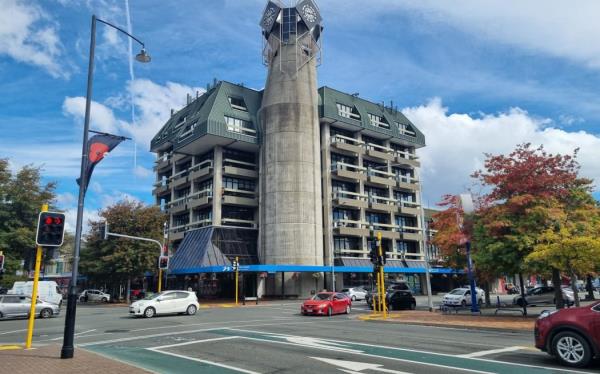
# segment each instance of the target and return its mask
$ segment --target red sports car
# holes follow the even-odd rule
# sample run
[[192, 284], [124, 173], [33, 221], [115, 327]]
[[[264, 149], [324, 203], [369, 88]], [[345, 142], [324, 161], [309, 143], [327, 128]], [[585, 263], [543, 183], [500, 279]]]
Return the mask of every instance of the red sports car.
[[326, 315], [330, 316], [334, 314], [344, 313], [349, 314], [351, 310], [351, 299], [346, 296], [345, 294], [332, 292], [322, 292], [318, 293], [310, 299], [306, 300], [301, 307], [301, 314], [306, 315], [310, 314], [317, 315]]
[[535, 344], [537, 348], [549, 353], [565, 365], [576, 367], [582, 367], [587, 365], [593, 357], [600, 357], [600, 302], [595, 304], [582, 307], [542, 312], [535, 325]]

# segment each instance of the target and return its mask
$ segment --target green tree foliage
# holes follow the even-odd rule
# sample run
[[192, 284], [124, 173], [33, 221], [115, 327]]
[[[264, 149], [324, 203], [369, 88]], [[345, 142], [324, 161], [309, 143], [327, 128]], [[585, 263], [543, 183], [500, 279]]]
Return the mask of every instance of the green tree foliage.
[[159, 247], [154, 243], [114, 237], [105, 240], [101, 237], [100, 228], [103, 221], [109, 222], [109, 232], [142, 237], [154, 239], [163, 242], [163, 227], [166, 217], [159, 207], [145, 205], [141, 202], [124, 200], [102, 210], [98, 213], [103, 220], [97, 221], [90, 221], [90, 230], [86, 237], [86, 246], [82, 248], [80, 265], [82, 273], [87, 275], [89, 279], [113, 284], [136, 277], [141, 277], [147, 271], [156, 272]]
[[31, 256], [35, 247], [35, 234], [38, 216], [43, 203], [52, 203], [55, 197], [55, 182], [41, 183], [41, 168], [28, 165], [15, 172], [11, 170], [8, 159], [0, 159], [0, 248], [7, 257], [6, 272], [7, 276], [15, 273], [15, 270], [19, 269], [21, 261]]

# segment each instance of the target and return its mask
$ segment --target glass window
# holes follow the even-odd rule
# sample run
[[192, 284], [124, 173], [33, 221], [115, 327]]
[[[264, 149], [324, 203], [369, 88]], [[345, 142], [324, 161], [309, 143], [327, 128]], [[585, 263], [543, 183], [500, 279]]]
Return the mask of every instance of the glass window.
[[385, 117], [369, 113], [368, 115], [370, 120], [371, 125], [382, 128], [389, 129], [390, 127], [388, 122], [385, 118]]
[[357, 158], [355, 157], [343, 155], [336, 153], [331, 152], [331, 163], [334, 164], [339, 162], [347, 164], [356, 165], [357, 163]]
[[161, 296], [161, 300], [163, 300], [163, 301], [175, 299], [177, 297], [176, 292], [168, 292], [170, 293], [166, 293], [162, 295]]
[[223, 218], [234, 219], [244, 220], [251, 221], [254, 219], [254, 209], [250, 208], [237, 207], [231, 206], [223, 206], [222, 210], [222, 214]]
[[375, 213], [371, 212], [367, 212], [365, 216], [367, 221], [371, 224], [388, 224], [389, 222], [389, 215], [387, 214]]
[[337, 103], [338, 115], [342, 117], [358, 120], [362, 119], [356, 107], [352, 106], [344, 105], [346, 104]]
[[417, 222], [416, 217], [397, 215], [399, 216], [395, 216], [395, 224], [401, 227], [401, 228], [405, 226], [408, 227], [415, 227], [417, 226]]
[[226, 188], [239, 190], [250, 191], [254, 192], [256, 185], [255, 181], [246, 179], [227, 177], [223, 177], [223, 187]]
[[247, 111], [247, 108], [245, 102], [243, 98], [233, 97], [228, 97], [229, 102], [232, 108], [237, 110], [246, 111]]
[[334, 208], [332, 214], [333, 212], [333, 219], [336, 220], [356, 220], [357, 212], [353, 210], [347, 209], [338, 208]]
[[333, 240], [334, 240], [334, 249], [338, 251], [345, 250], [356, 250], [360, 249], [360, 247], [358, 243], [358, 238], [354, 238], [342, 237], [335, 236]]
[[174, 298], [179, 299], [183, 299], [187, 298], [189, 294], [185, 292], [176, 292], [176, 297]]
[[252, 123], [252, 122], [236, 118], [225, 116], [225, 120], [226, 126], [228, 131], [252, 136], [256, 136], [256, 132]]
[[336, 180], [332, 180], [332, 191], [334, 192], [343, 191], [352, 192], [356, 192], [356, 184], [351, 182], [344, 182]]
[[400, 133], [404, 135], [413, 136], [413, 137], [417, 135], [411, 125], [406, 124], [398, 122], [395, 122], [396, 126], [397, 126]]

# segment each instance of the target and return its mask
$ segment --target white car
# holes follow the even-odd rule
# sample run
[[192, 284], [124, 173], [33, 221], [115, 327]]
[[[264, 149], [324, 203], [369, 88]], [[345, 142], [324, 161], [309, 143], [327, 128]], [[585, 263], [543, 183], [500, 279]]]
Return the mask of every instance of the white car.
[[365, 300], [367, 292], [367, 291], [359, 287], [354, 287], [356, 288], [345, 288], [341, 290], [341, 293], [343, 293], [347, 295], [352, 301], [361, 300]]
[[159, 314], [166, 314], [183, 313], [189, 315], [194, 315], [199, 307], [198, 299], [194, 292], [186, 291], [163, 291], [163, 292], [149, 296], [141, 300], [132, 303], [129, 308], [129, 313], [135, 316], [142, 316], [149, 318]]
[[79, 299], [80, 302], [96, 301], [105, 302], [109, 302], [110, 300], [110, 295], [104, 292], [98, 290], [94, 290], [92, 289], [90, 290], [85, 290], [80, 294]]
[[[444, 296], [442, 301], [444, 305], [453, 306], [460, 306], [464, 307], [471, 304], [471, 289], [465, 287], [463, 288], [457, 288], [451, 291]], [[479, 305], [483, 304], [485, 294], [483, 290], [476, 287], [476, 291], [477, 293], [476, 298]]]

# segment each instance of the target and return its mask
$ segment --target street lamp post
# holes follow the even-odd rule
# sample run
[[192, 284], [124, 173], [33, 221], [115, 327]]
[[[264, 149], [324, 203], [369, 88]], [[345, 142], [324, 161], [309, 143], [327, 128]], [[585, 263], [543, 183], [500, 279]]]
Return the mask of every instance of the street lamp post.
[[80, 172], [78, 202], [76, 222], [75, 243], [73, 253], [72, 274], [68, 294], [63, 343], [61, 354], [62, 359], [72, 358], [74, 354], [74, 334], [76, 313], [78, 268], [81, 238], [84, 202], [87, 183], [87, 178], [86, 171], [88, 160], [88, 138], [93, 79], [94, 59], [96, 39], [96, 23], [100, 22], [113, 28], [123, 33], [143, 46], [140, 52], [135, 59], [140, 62], [150, 62], [151, 58], [146, 52], [144, 43], [122, 29], [98, 18], [92, 14], [90, 47], [85, 111], [84, 124], [82, 147], [82, 155]]

